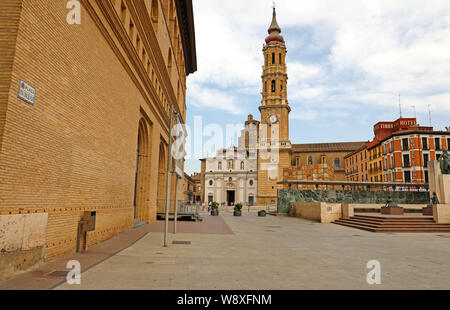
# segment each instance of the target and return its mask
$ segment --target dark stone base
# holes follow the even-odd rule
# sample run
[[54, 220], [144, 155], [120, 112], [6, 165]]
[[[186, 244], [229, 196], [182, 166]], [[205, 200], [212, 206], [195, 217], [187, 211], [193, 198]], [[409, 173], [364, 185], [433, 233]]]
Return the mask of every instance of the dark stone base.
[[433, 208], [431, 207], [427, 207], [422, 209], [422, 214], [425, 216], [433, 216]]
[[234, 216], [242, 216], [242, 212], [240, 211], [234, 211]]
[[266, 212], [264, 211], [259, 211], [258, 214], [259, 217], [265, 217], [266, 216]]
[[404, 209], [401, 207], [381, 207], [381, 214], [386, 215], [404, 215]]
[[219, 211], [213, 211], [215, 210], [211, 211], [211, 216], [218, 216], [219, 215]]

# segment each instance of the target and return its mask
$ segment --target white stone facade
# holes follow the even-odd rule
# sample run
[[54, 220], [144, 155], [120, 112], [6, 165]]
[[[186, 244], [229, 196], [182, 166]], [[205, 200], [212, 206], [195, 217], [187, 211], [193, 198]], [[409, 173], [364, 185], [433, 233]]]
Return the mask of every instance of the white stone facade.
[[206, 159], [205, 180], [205, 202], [215, 201], [222, 205], [233, 205], [240, 202], [244, 205], [254, 205], [256, 201], [257, 191], [257, 160], [256, 156], [250, 157], [246, 151], [238, 152], [235, 147], [218, 151], [216, 157]]

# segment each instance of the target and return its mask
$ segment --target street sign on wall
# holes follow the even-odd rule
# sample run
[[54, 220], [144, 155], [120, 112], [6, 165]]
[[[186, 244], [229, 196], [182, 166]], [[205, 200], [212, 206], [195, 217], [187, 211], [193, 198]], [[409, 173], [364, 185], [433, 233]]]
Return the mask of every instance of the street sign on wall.
[[32, 105], [34, 105], [35, 102], [36, 88], [34, 87], [30, 84], [21, 79], [20, 78], [19, 86], [18, 97], [22, 100]]

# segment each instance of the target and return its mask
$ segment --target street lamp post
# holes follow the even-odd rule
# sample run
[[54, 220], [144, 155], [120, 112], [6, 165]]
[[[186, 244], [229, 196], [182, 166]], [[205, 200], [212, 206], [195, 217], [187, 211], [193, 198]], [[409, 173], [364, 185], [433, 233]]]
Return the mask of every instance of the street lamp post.
[[170, 198], [171, 175], [172, 165], [172, 130], [174, 111], [174, 106], [175, 105], [171, 104], [170, 113], [169, 130], [169, 134], [168, 157], [167, 178], [166, 183], [167, 187], [166, 188], [166, 193], [165, 216], [165, 222], [164, 243], [164, 247], [168, 247], [168, 234], [169, 220]]

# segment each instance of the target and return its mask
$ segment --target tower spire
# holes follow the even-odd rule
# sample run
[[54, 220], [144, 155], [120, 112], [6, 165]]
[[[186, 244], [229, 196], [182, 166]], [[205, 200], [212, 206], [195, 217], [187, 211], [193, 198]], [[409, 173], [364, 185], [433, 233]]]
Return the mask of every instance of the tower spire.
[[278, 24], [277, 19], [276, 8], [275, 3], [274, 1], [273, 10], [273, 15], [271, 24], [268, 30], [269, 35], [266, 39], [266, 43], [277, 41], [283, 43], [284, 43], [284, 38], [279, 34], [282, 32], [281, 28]]
[[273, 12], [273, 16], [271, 24], [268, 31], [269, 33], [270, 34], [275, 31], [278, 31], [278, 33], [281, 33], [281, 29], [279, 25], [278, 26], [276, 11], [275, 3], [274, 1]]

